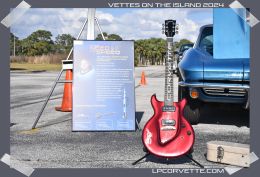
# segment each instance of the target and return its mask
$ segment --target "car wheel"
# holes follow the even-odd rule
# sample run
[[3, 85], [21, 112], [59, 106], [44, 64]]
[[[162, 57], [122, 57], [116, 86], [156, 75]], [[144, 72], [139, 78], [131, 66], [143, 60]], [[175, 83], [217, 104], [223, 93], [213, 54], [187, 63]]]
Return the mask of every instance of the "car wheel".
[[180, 93], [181, 99], [185, 98], [187, 99], [187, 103], [185, 107], [184, 108], [183, 112], [184, 116], [189, 123], [193, 125], [194, 125], [199, 123], [200, 113], [201, 102], [199, 100], [195, 100], [191, 99], [188, 93], [187, 88], [182, 88]]
[[197, 103], [194, 103], [188, 102], [186, 106], [184, 108], [184, 113], [183, 113], [185, 118], [187, 118], [185, 119], [191, 123], [189, 124], [195, 125], [199, 123], [200, 113], [200, 111], [199, 106], [195, 105]]

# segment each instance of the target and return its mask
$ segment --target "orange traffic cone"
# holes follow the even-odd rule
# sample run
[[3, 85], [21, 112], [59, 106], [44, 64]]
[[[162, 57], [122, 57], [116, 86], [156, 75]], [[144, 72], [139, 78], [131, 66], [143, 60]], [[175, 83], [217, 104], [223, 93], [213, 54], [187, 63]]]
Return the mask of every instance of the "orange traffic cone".
[[[64, 86], [63, 98], [62, 103], [60, 107], [55, 107], [56, 112], [57, 111], [66, 112], [71, 112], [72, 110], [72, 83], [65, 83]], [[66, 73], [66, 78], [65, 78], [68, 82], [68, 80], [72, 80], [73, 79], [72, 76], [72, 70], [67, 70]]]
[[146, 79], [144, 71], [142, 71], [141, 78], [140, 85], [146, 85], [147, 83], [146, 84]]

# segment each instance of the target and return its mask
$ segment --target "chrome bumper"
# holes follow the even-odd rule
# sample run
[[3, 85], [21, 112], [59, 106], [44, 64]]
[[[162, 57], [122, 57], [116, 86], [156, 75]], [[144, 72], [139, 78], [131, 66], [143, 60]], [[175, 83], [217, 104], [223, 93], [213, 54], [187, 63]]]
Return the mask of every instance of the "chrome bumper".
[[247, 101], [244, 107], [246, 108], [244, 109], [248, 109], [249, 107], [249, 93], [250, 85], [248, 84], [234, 84], [218, 83], [203, 83], [193, 82], [189, 83], [182, 81], [178, 83], [180, 84], [179, 85], [183, 87], [204, 88], [206, 87], [209, 88], [222, 88], [239, 89], [245, 89], [247, 92]]
[[217, 83], [200, 83], [192, 82], [194, 83], [189, 83], [182, 81], [178, 83], [180, 84], [178, 85], [185, 87], [203, 87], [201, 88], [205, 87], [220, 88], [230, 88], [245, 89], [249, 89], [250, 87], [250, 85], [233, 84]]

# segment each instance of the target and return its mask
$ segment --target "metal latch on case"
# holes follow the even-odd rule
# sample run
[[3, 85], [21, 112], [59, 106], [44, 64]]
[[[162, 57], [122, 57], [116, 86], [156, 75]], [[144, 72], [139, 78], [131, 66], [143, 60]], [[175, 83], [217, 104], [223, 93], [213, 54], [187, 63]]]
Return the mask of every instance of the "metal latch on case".
[[217, 149], [217, 161], [220, 162], [221, 162], [222, 158], [223, 160], [224, 153], [224, 149], [220, 146], [218, 146]]

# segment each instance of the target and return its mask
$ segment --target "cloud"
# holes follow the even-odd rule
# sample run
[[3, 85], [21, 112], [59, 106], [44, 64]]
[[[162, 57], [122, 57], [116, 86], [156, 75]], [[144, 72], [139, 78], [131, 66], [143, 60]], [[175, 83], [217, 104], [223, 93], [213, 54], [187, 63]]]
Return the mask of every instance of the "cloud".
[[[195, 41], [197, 37], [199, 30], [200, 26], [207, 24], [212, 23], [211, 11], [207, 9], [206, 10], [202, 9], [195, 9], [197, 10], [189, 9], [179, 9], [175, 8], [173, 9], [136, 9], [130, 12], [128, 12], [117, 17], [113, 15], [113, 21], [108, 24], [104, 24], [102, 27], [106, 32], [111, 33], [115, 33], [121, 35], [125, 39], [138, 39], [156, 37], [166, 37], [161, 32], [162, 24], [165, 19], [176, 19], [179, 26], [179, 34], [174, 38], [179, 39], [186, 38]], [[203, 20], [196, 21], [196, 14], [200, 16], [203, 11], [209, 15], [205, 16]], [[103, 19], [101, 17], [97, 16], [99, 19]], [[100, 13], [102, 14], [102, 9]]]
[[[130, 40], [131, 39], [139, 39], [155, 37], [159, 37], [163, 38], [165, 37], [161, 32], [162, 24], [165, 19], [176, 19], [179, 26], [179, 34], [175, 36], [176, 40], [186, 38], [195, 41], [197, 37], [200, 26], [205, 24], [212, 23], [212, 10], [206, 9], [166, 8], [168, 9], [159, 8], [161, 9], [128, 9], [122, 13], [123, 9], [120, 9], [120, 13], [116, 13], [117, 9], [109, 9], [109, 13], [106, 9], [97, 9], [96, 15], [102, 28], [103, 32], [119, 34], [124, 39]], [[25, 38], [34, 31], [41, 29], [52, 31], [53, 38], [59, 34], [68, 33], [76, 37], [87, 15], [87, 9], [80, 9], [76, 8], [72, 9], [37, 9], [31, 8], [25, 15], [25, 16], [13, 25], [11, 30], [20, 38]], [[86, 29], [83, 33], [83, 38], [86, 38]], [[96, 31], [98, 33], [97, 28]]]
[[83, 24], [82, 19], [87, 17], [87, 9], [62, 9], [56, 8], [58, 9], [50, 8], [44, 8], [36, 9], [38, 8], [33, 8], [29, 10], [28, 10], [24, 16], [20, 19], [11, 27], [11, 31], [15, 33], [18, 37], [23, 38], [27, 37], [29, 35], [33, 32], [39, 29], [47, 30], [52, 32], [53, 36], [54, 37], [55, 37], [59, 34], [68, 33], [74, 35], [72, 36], [77, 36], [78, 31], [79, 32], [82, 25]]

